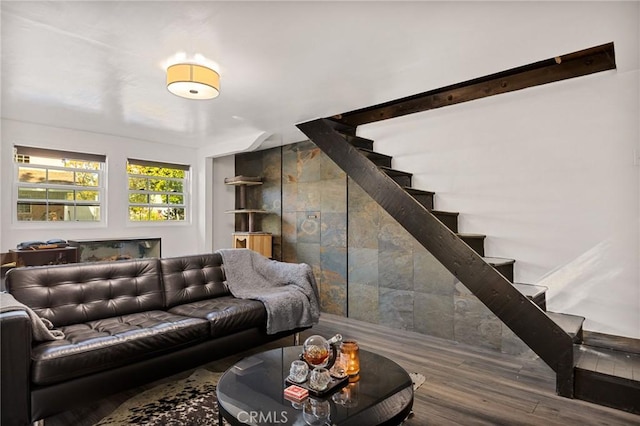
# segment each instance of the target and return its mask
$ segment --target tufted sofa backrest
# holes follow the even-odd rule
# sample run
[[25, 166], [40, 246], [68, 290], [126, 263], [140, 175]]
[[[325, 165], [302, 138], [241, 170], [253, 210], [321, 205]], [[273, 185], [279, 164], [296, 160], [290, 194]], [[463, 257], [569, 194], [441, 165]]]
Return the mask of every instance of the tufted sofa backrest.
[[37, 267], [18, 268], [8, 271], [5, 284], [8, 291], [19, 301], [32, 308], [39, 316], [49, 319], [56, 327], [149, 310], [163, 309], [164, 297], [159, 269], [158, 258], [144, 259]]
[[177, 305], [230, 294], [224, 282], [225, 280], [221, 254], [217, 253], [211, 253], [200, 255], [195, 255], [160, 259], [161, 268], [165, 290], [165, 299], [167, 307], [170, 308]]

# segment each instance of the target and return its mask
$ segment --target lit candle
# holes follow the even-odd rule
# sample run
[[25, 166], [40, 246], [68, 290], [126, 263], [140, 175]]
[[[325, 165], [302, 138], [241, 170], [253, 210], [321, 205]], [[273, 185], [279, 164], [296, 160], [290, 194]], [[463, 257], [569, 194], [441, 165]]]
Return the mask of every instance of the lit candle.
[[347, 340], [342, 342], [341, 347], [341, 352], [346, 360], [346, 373], [350, 376], [354, 376], [358, 374], [360, 370], [359, 349], [357, 342], [353, 340]]

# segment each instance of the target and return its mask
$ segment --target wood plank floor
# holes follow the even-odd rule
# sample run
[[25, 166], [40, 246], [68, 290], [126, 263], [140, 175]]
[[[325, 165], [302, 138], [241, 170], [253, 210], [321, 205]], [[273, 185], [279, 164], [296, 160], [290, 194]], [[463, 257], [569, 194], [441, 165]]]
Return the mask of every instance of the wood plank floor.
[[[363, 349], [375, 351], [394, 360], [408, 371], [420, 373], [426, 377], [425, 383], [416, 391], [413, 416], [404, 423], [408, 426], [441, 425], [640, 425], [640, 416], [582, 401], [559, 397], [555, 393], [555, 374], [540, 359], [525, 359], [410, 332], [392, 329], [327, 314], [323, 314], [319, 325], [304, 333], [303, 338], [314, 333], [328, 337], [340, 332], [345, 338], [355, 338]], [[121, 403], [142, 390], [136, 389], [113, 396], [95, 403], [45, 420], [47, 426], [71, 425], [76, 426], [91, 425], [107, 415]], [[292, 344], [289, 338], [208, 364], [206, 368], [215, 371], [223, 371], [242, 357], [274, 347]], [[188, 376], [188, 371], [178, 377]]]

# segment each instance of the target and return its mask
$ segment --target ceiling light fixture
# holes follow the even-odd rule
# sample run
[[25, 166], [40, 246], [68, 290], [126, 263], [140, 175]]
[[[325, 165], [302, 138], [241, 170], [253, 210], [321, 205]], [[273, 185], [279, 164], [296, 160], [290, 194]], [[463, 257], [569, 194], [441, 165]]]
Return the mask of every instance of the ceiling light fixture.
[[201, 65], [190, 63], [181, 63], [172, 65], [167, 68], [167, 87], [170, 92], [178, 96], [190, 99], [213, 99], [219, 95], [220, 82], [220, 78], [218, 73], [212, 69]]

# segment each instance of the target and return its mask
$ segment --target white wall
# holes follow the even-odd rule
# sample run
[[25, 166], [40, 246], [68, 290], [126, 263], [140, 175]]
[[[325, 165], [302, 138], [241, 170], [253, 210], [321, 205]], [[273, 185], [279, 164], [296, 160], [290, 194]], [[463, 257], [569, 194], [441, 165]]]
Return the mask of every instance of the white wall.
[[213, 237], [213, 250], [232, 247], [232, 234], [235, 229], [235, 222], [234, 215], [225, 213], [225, 211], [235, 209], [235, 186], [225, 185], [223, 180], [227, 177], [231, 177], [235, 176], [235, 155], [230, 155], [213, 159], [212, 181], [214, 185], [213, 190], [213, 209], [211, 210]]
[[[192, 194], [197, 195], [204, 176], [200, 172], [196, 150], [174, 145], [160, 144], [94, 133], [38, 125], [2, 119], [1, 135], [0, 177], [3, 184], [0, 193], [0, 205], [3, 212], [0, 223], [0, 248], [3, 252], [16, 247], [19, 242], [31, 240], [45, 240], [53, 238], [74, 239], [140, 237], [162, 237], [162, 257], [177, 256], [202, 252], [205, 248], [199, 227], [199, 219], [202, 213], [200, 197], [192, 196], [192, 215], [188, 223], [138, 224], [128, 224], [126, 160], [132, 158], [188, 164], [192, 165]], [[70, 223], [43, 224], [14, 222], [11, 214], [13, 173], [12, 145], [22, 145], [64, 150], [103, 154], [107, 155], [107, 189], [106, 193], [107, 221], [105, 225]]]
[[[452, 21], [454, 37], [440, 38], [442, 56], [433, 61], [436, 68], [473, 55], [475, 71], [451, 69], [452, 80], [443, 85], [507, 69], [495, 67], [515, 57], [522, 61], [509, 66], [516, 66], [613, 41], [619, 69], [360, 127], [358, 134], [375, 140], [375, 150], [394, 156], [394, 168], [414, 172], [414, 187], [436, 191], [436, 209], [460, 212], [460, 231], [486, 234], [486, 255], [516, 259], [515, 278], [519, 282], [547, 285], [548, 310], [585, 316], [587, 330], [640, 338], [640, 169], [637, 158], [640, 151], [639, 108], [640, 3], [537, 3], [513, 7], [499, 3], [477, 9], [475, 19], [496, 31], [458, 33]], [[477, 54], [478, 50], [498, 40], [504, 40], [488, 58]]]

